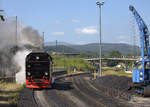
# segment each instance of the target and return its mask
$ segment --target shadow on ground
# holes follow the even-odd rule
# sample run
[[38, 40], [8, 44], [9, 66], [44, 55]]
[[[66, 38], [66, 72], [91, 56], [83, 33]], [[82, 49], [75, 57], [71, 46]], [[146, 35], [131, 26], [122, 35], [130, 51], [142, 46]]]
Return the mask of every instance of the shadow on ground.
[[88, 77], [92, 76], [90, 72], [85, 72], [87, 73], [83, 73], [71, 74], [63, 76], [58, 77], [57, 76], [55, 80], [58, 80], [63, 79], [67, 77], [71, 77], [80, 76], [88, 76]]
[[72, 84], [72, 82], [66, 82], [58, 81], [60, 82], [56, 81], [55, 84], [54, 83], [52, 89], [61, 90], [69, 90], [73, 89]]

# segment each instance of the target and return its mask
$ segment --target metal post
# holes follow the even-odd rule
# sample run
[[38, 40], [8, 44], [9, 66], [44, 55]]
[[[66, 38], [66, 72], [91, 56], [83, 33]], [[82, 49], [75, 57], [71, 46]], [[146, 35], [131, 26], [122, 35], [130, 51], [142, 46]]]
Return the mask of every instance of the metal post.
[[64, 47], [64, 53], [63, 51], [64, 57], [64, 68], [66, 68], [65, 63], [66, 62], [65, 59], [65, 45]]
[[100, 50], [99, 48], [99, 76], [101, 76], [101, 72], [102, 70], [101, 65], [102, 67], [101, 61], [102, 63], [101, 58], [101, 51], [102, 47], [101, 40], [101, 5], [99, 5], [99, 12], [100, 10], [99, 19], [99, 27], [100, 25], [99, 30], [100, 30], [99, 35], [100, 39], [99, 46]]
[[44, 51], [44, 31], [43, 33], [43, 40], [42, 47]]
[[[18, 17], [16, 15], [16, 36], [15, 37], [16, 41], [16, 45], [14, 42], [15, 48], [16, 48], [14, 52], [16, 53], [18, 50]], [[14, 76], [16, 79], [16, 75], [15, 75], [17, 71], [18, 70], [14, 70]], [[13, 74], [12, 73], [12, 75], [13, 75]]]
[[98, 76], [101, 76], [102, 74], [102, 63], [101, 58], [102, 54], [101, 56], [102, 52], [100, 51], [102, 51], [102, 47], [101, 38], [101, 6], [105, 3], [103, 2], [96, 2], [96, 3], [99, 7], [99, 13], [100, 11], [99, 16], [99, 35], [100, 39], [99, 44], [99, 67]]
[[58, 52], [57, 51], [57, 44], [58, 46], [57, 41], [56, 39], [56, 68], [57, 66], [57, 58], [58, 60], [57, 56]]
[[17, 29], [18, 31], [17, 26], [18, 22], [17, 24], [18, 19], [16, 15], [16, 48], [18, 45], [18, 32]]

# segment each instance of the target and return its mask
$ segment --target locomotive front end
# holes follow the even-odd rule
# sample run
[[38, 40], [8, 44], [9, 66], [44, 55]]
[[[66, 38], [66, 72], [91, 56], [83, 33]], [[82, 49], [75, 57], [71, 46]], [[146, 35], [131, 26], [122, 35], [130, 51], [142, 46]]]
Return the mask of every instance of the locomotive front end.
[[28, 56], [27, 54], [26, 61], [26, 84], [27, 88], [49, 88], [51, 84], [52, 77], [51, 73], [52, 75], [52, 58], [45, 52], [31, 52]]

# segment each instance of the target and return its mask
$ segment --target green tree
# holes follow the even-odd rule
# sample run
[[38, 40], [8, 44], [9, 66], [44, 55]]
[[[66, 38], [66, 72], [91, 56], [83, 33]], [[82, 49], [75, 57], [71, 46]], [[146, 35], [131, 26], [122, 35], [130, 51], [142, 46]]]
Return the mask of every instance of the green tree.
[[111, 58], [115, 57], [117, 58], [121, 57], [122, 54], [118, 51], [110, 51], [112, 52], [108, 53], [108, 57], [113, 57]]
[[[106, 57], [113, 58], [119, 58], [123, 55], [118, 51], [112, 51], [106, 55], [108, 56]], [[108, 62], [107, 60], [107, 65], [110, 66], [115, 66], [120, 62], [116, 60], [109, 60]]]

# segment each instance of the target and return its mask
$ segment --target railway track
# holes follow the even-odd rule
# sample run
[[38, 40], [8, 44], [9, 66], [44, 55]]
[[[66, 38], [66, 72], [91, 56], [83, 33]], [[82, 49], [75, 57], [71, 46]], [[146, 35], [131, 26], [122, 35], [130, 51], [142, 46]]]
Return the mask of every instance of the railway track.
[[33, 105], [34, 103], [35, 107], [39, 107], [39, 106], [36, 100], [35, 95], [35, 89], [32, 89], [32, 93]]
[[[98, 89], [102, 87], [97, 87], [96, 84], [93, 84], [92, 81], [87, 80], [84, 78], [89, 76], [87, 75], [74, 75], [76, 76], [72, 76], [58, 79], [57, 81], [56, 79], [56, 84], [55, 84], [53, 89], [37, 90], [32, 90], [32, 99], [27, 100], [29, 101], [33, 101], [35, 107], [128, 107], [128, 105], [124, 103], [121, 102], [121, 100], [119, 100], [111, 96], [109, 96], [100, 89]], [[27, 106], [28, 107], [33, 107], [33, 105], [31, 106]], [[26, 107], [26, 106], [22, 106], [22, 107]]]
[[33, 103], [35, 107], [51, 107], [47, 99], [45, 94], [45, 90], [42, 90], [32, 89], [32, 95]]
[[111, 107], [109, 106], [114, 107], [125, 107], [127, 106], [121, 103], [118, 103], [118, 100], [115, 99], [111, 97], [106, 95], [102, 92], [99, 92], [101, 91], [95, 89], [95, 88], [90, 85], [90, 83], [81, 77], [73, 77], [72, 80], [74, 83], [77, 90], [79, 90], [79, 91], [82, 95], [87, 97], [88, 99], [89, 97], [89, 101], [94, 103], [96, 105], [94, 106], [101, 107]]

